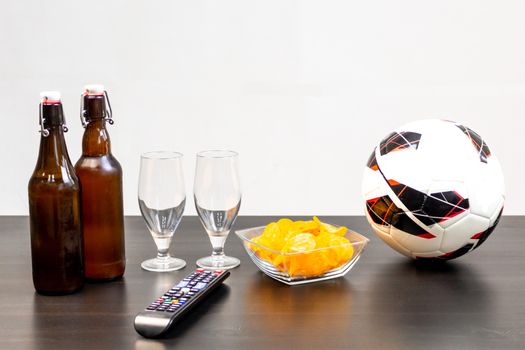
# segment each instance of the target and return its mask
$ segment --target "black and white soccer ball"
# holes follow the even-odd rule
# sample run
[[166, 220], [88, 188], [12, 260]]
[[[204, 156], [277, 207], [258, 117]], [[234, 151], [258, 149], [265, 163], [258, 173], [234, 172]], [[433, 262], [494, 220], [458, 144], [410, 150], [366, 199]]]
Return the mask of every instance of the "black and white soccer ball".
[[366, 216], [375, 233], [391, 247], [400, 253], [412, 258], [453, 259], [465, 254], [480, 246], [493, 233], [502, 213], [505, 199], [503, 174], [499, 162], [487, 145], [479, 135], [465, 126], [451, 121], [432, 119], [418, 121], [404, 125], [384, 138], [375, 148], [368, 161], [363, 177], [362, 190], [366, 205]]

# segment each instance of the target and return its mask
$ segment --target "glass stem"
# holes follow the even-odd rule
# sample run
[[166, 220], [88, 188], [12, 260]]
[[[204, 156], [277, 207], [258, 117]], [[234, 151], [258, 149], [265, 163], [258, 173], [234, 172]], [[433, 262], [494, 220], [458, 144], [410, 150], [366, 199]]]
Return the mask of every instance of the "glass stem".
[[157, 259], [160, 260], [165, 260], [170, 257], [169, 252], [169, 248], [171, 241], [171, 237], [167, 238], [160, 238], [154, 239], [155, 243], [157, 247]]
[[169, 257], [169, 255], [168, 250], [158, 250], [157, 255], [157, 259], [162, 260], [164, 260]]
[[224, 260], [225, 255], [224, 250], [224, 246], [227, 236], [210, 236], [210, 238], [212, 245], [212, 259], [215, 261], [219, 261]]

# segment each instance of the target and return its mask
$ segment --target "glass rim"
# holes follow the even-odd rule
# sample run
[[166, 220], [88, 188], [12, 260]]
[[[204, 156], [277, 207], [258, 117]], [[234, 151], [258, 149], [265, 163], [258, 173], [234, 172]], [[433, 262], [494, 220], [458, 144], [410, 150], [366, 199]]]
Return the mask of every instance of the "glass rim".
[[227, 158], [236, 157], [239, 155], [238, 152], [230, 150], [205, 150], [197, 153], [196, 156], [199, 158]]
[[141, 154], [141, 159], [160, 160], [168, 160], [179, 159], [183, 157], [183, 154], [179, 152], [173, 151], [150, 151]]

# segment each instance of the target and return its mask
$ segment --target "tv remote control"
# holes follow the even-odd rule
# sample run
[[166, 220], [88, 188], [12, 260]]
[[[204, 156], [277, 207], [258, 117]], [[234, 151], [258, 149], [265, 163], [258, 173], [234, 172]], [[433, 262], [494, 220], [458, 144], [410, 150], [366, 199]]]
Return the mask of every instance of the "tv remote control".
[[230, 275], [230, 271], [218, 270], [207, 270], [199, 268], [179, 282], [147, 307], [135, 317], [134, 325], [137, 332], [141, 335], [148, 338], [159, 337], [165, 333], [181, 318], [193, 307], [203, 299], [208, 294], [215, 289]]

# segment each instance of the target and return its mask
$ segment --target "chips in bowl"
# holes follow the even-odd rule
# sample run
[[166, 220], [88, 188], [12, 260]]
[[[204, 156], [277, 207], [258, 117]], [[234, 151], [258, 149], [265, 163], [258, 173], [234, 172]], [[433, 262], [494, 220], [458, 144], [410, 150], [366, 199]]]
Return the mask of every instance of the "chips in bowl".
[[325, 279], [337, 277], [347, 272], [357, 260], [368, 239], [342, 226], [336, 226], [322, 222], [315, 216], [311, 221], [294, 221], [285, 218], [271, 223], [264, 227], [254, 228], [236, 232], [239, 237], [243, 239], [245, 248], [252, 259], [265, 273], [288, 284], [303, 283], [312, 280]]

